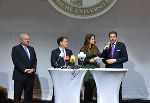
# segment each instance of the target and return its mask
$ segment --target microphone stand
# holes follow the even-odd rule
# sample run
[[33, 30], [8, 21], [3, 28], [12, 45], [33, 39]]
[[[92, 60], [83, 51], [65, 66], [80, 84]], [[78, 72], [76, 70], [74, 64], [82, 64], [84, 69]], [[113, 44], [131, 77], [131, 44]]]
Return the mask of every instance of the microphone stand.
[[[55, 63], [57, 67], [62, 69], [63, 67], [58, 64], [58, 62]], [[55, 68], [54, 67], [54, 69], [55, 69]]]
[[84, 61], [81, 57], [81, 67], [83, 70], [84, 66]]

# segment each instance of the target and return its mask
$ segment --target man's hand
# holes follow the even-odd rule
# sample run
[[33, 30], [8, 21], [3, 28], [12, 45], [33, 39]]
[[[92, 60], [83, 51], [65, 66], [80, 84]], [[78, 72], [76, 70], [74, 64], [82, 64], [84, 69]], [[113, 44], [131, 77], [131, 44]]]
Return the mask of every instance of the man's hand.
[[34, 69], [30, 69], [31, 74], [32, 73], [36, 71]]
[[105, 61], [109, 64], [117, 63], [115, 62], [118, 60], [115, 59], [109, 59]]
[[90, 59], [90, 63], [92, 63], [96, 61], [96, 59]]
[[24, 71], [28, 74], [31, 74], [36, 71], [33, 69], [27, 69]]
[[108, 44], [106, 44], [104, 48], [105, 51], [107, 49], [111, 46]]
[[64, 64], [63, 68], [67, 68], [69, 66], [65, 65]]

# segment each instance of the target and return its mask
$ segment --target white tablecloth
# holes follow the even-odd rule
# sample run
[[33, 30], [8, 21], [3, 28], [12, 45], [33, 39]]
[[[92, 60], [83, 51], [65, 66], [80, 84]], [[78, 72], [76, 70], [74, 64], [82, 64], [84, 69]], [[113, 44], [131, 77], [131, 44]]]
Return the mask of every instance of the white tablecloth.
[[117, 69], [111, 68], [113, 69], [109, 68], [110, 69], [106, 68], [102, 68], [104, 69], [90, 69], [91, 73], [92, 73], [96, 83], [97, 89], [97, 103], [119, 103], [119, 90], [121, 82], [123, 78], [123, 77], [127, 71], [127, 69]]
[[54, 86], [54, 94], [55, 103], [80, 103], [80, 92], [81, 86], [83, 79], [84, 76], [87, 70], [83, 69], [85, 70], [80, 69], [80, 70], [64, 69], [49, 69], [50, 74], [52, 77], [53, 82]]
[[[87, 70], [88, 69], [80, 69], [76, 70], [68, 69], [55, 69], [51, 68], [47, 71], [49, 71], [53, 81], [55, 94], [55, 103], [80, 103], [80, 93], [81, 85], [83, 81], [83, 78]], [[97, 89], [97, 103], [119, 103], [119, 92], [120, 84], [122, 80], [123, 77], [127, 71], [127, 69], [123, 69], [105, 68], [99, 68], [95, 69], [89, 69], [93, 75], [94, 78], [96, 83]]]

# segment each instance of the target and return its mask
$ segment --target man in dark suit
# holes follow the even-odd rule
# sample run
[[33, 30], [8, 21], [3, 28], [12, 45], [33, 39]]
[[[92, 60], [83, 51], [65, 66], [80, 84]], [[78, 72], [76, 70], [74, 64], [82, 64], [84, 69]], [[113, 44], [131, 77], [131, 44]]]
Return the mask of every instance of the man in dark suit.
[[12, 54], [11, 54], [14, 65], [13, 77], [14, 81], [14, 99], [15, 101], [19, 101], [21, 100], [21, 96], [23, 89], [24, 91], [24, 102], [32, 102], [33, 90], [34, 81], [34, 77], [36, 69], [37, 63], [36, 54], [33, 47], [29, 46], [29, 35], [27, 34], [21, 34], [20, 39], [21, 43], [18, 45], [13, 47], [12, 50]]
[[65, 60], [68, 55], [70, 59], [71, 55], [73, 55], [71, 50], [67, 49], [68, 45], [68, 41], [67, 37], [62, 37], [64, 36], [60, 37], [57, 39], [57, 42], [59, 47], [52, 51], [51, 56], [51, 66], [55, 68], [57, 68], [64, 67], [64, 68], [70, 65], [70, 63], [68, 63], [66, 64]]
[[[70, 59], [71, 55], [73, 55], [72, 51], [68, 49], [67, 50], [68, 44], [68, 38], [63, 36], [62, 36], [57, 39], [57, 43], [59, 47], [54, 50], [52, 50], [51, 57], [51, 66], [55, 68], [67, 68], [70, 64], [71, 63], [66, 64], [65, 60], [67, 55], [68, 56], [69, 56]], [[54, 102], [54, 91], [53, 93], [52, 102]]]
[[[123, 63], [127, 62], [128, 60], [128, 56], [125, 44], [121, 42], [118, 42], [117, 39], [117, 33], [116, 31], [112, 31], [109, 33], [109, 37], [110, 43], [105, 46], [102, 54], [104, 58], [102, 61], [106, 64], [105, 67], [108, 68], [123, 68]], [[119, 103], [121, 103], [122, 99], [122, 85], [120, 86], [119, 99]]]

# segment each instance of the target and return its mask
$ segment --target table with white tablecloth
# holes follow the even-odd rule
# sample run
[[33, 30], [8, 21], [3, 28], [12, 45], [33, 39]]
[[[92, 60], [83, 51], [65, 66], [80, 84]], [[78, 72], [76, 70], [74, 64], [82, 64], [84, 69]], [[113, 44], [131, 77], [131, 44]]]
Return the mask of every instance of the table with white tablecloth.
[[55, 103], [80, 103], [80, 91], [83, 79], [84, 76], [87, 70], [88, 69], [75, 69], [77, 70], [69, 69], [55, 69], [51, 68], [50, 70], [49, 68], [50, 75], [51, 75], [54, 87], [54, 95]]
[[90, 69], [91, 73], [92, 73], [96, 83], [97, 91], [97, 103], [119, 103], [119, 91], [121, 82], [124, 76], [128, 69], [119, 69], [115, 68], [117, 69], [111, 68], [102, 68], [98, 69]]
[[85, 73], [88, 71], [86, 70], [90, 70], [95, 80], [97, 89], [97, 103], [119, 103], [119, 90], [121, 82], [124, 76], [127, 71], [127, 69], [123, 69], [107, 68], [86, 69], [63, 69], [55, 68], [57, 69], [52, 68], [48, 68], [50, 69], [48, 70], [52, 78], [54, 87], [55, 94], [55, 103], [80, 103], [80, 95], [81, 87]]

